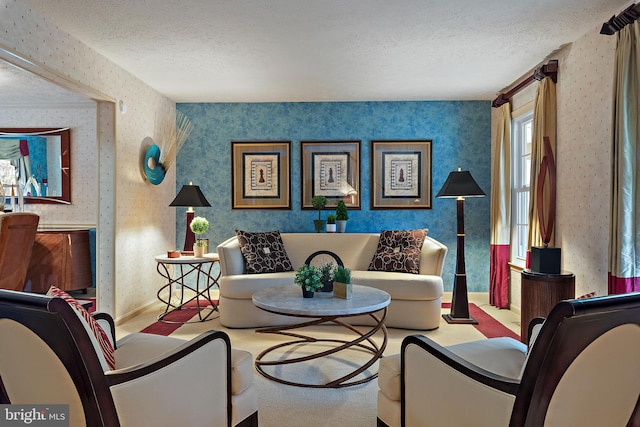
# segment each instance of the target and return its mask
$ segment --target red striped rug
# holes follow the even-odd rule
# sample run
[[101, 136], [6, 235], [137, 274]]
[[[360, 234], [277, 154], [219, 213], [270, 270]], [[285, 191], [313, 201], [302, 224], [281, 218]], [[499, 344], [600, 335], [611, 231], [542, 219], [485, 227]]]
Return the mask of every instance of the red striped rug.
[[[186, 309], [177, 310], [170, 313], [166, 316], [164, 318], [167, 322], [158, 321], [148, 326], [139, 332], [168, 336], [183, 325], [183, 323], [178, 323], [188, 321], [198, 314], [197, 309], [197, 302], [195, 300], [185, 304]], [[207, 307], [208, 302], [204, 300], [200, 300], [200, 306], [203, 308]], [[178, 322], [176, 323], [166, 323], [168, 322]]]
[[[480, 322], [473, 326], [487, 338], [502, 337], [510, 337], [519, 340], [520, 336], [505, 326], [475, 304], [469, 302], [469, 314]], [[158, 321], [144, 328], [141, 332], [167, 336], [174, 332], [183, 325], [179, 323], [168, 323]], [[197, 315], [196, 308], [196, 301], [192, 301], [187, 305], [189, 309], [174, 311], [164, 318], [172, 322], [185, 322]], [[442, 303], [443, 309], [450, 309], [450, 303]]]
[[[488, 338], [501, 337], [509, 337], [520, 341], [520, 335], [512, 331], [476, 305], [472, 303], [469, 303], [469, 315], [474, 318], [479, 322], [477, 325], [473, 325], [476, 329]], [[442, 303], [442, 308], [449, 309], [451, 305], [450, 303]]]

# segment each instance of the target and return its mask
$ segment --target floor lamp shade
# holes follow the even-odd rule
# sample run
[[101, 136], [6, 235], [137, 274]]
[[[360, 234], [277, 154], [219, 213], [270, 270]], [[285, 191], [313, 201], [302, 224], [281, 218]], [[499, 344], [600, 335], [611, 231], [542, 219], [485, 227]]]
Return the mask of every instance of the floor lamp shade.
[[189, 226], [194, 217], [194, 212], [193, 207], [210, 207], [210, 204], [198, 186], [191, 183], [188, 185], [183, 185], [183, 186], [169, 206], [176, 207], [187, 207], [186, 230], [184, 248], [184, 252], [192, 252], [195, 241], [195, 235], [191, 230]]
[[469, 171], [462, 171], [460, 170], [451, 172], [448, 177], [443, 186], [436, 196], [438, 198], [456, 198], [457, 208], [457, 258], [450, 314], [443, 315], [443, 318], [449, 323], [478, 324], [477, 320], [469, 315], [464, 248], [464, 197], [484, 197], [485, 193], [481, 189], [471, 175]]

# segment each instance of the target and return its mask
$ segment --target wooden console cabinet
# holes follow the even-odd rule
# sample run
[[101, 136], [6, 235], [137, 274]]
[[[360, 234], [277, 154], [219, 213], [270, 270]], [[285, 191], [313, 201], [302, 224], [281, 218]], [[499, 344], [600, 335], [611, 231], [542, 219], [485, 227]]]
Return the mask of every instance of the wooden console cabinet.
[[537, 317], [547, 317], [553, 307], [559, 302], [563, 300], [575, 298], [575, 277], [573, 273], [567, 272], [563, 272], [559, 274], [538, 273], [527, 270], [523, 270], [521, 274], [522, 284], [521, 301], [521, 341], [526, 344], [529, 340], [528, 333], [528, 327], [531, 320]]
[[86, 290], [92, 286], [92, 279], [89, 229], [46, 229], [37, 231], [26, 280], [26, 290], [30, 284], [32, 292], [45, 293], [52, 284], [65, 291], [74, 290]]

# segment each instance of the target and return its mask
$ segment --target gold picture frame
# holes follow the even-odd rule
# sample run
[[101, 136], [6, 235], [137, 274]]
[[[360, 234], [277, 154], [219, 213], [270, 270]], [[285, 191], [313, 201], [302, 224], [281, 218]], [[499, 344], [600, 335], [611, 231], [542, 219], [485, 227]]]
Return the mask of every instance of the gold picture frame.
[[337, 206], [338, 201], [343, 200], [349, 209], [361, 209], [360, 172], [360, 141], [301, 141], [301, 209], [313, 209], [312, 198], [317, 195], [323, 195], [328, 199], [325, 208], [331, 209]]
[[399, 141], [371, 141], [371, 209], [431, 209], [431, 140], [401, 140]]
[[291, 193], [290, 184], [291, 170], [290, 151], [291, 141], [232, 141], [232, 209], [291, 209]]

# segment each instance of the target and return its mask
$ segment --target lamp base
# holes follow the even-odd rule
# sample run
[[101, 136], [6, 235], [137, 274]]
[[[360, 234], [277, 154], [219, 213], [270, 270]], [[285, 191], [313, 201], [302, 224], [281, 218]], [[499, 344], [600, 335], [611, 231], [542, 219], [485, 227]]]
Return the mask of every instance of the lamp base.
[[462, 317], [454, 317], [450, 314], [444, 314], [442, 316], [447, 323], [452, 324], [478, 324], [479, 322], [474, 318], [470, 316], [468, 318]]

